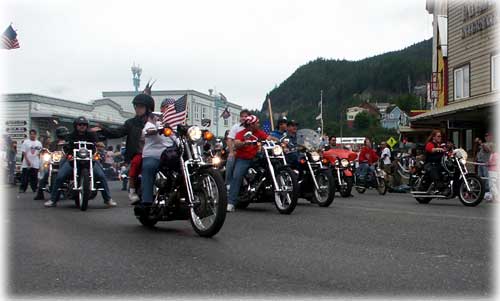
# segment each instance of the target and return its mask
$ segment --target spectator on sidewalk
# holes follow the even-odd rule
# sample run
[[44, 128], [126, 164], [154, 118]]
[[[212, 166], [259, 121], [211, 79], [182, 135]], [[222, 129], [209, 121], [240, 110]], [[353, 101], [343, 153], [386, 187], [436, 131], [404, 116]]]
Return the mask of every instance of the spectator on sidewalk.
[[29, 138], [24, 141], [21, 147], [21, 150], [23, 155], [23, 159], [21, 167], [22, 168], [21, 183], [19, 190], [19, 193], [24, 193], [27, 188], [29, 183], [33, 192], [36, 192], [37, 188], [38, 180], [38, 171], [40, 167], [40, 160], [39, 155], [42, 148], [42, 144], [37, 138], [37, 131], [33, 129], [29, 133]]

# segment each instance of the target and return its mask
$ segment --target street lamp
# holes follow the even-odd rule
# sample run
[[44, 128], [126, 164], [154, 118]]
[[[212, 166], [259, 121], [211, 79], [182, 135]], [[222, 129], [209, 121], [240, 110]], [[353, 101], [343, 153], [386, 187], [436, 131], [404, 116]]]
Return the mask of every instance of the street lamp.
[[133, 74], [133, 84], [135, 88], [135, 92], [138, 92], [140, 84], [140, 79], [142, 72], [142, 70], [139, 65], [137, 66], [135, 66], [135, 61], [133, 65], [131, 68], [131, 70]]

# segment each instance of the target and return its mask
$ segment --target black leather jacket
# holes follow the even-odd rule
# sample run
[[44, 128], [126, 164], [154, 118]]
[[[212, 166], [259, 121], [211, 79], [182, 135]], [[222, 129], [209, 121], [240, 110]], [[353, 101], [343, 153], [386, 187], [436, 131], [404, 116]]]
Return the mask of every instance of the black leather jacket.
[[135, 155], [142, 152], [140, 140], [142, 135], [142, 131], [146, 122], [145, 123], [145, 119], [137, 116], [136, 117], [126, 120], [123, 126], [121, 126], [115, 129], [111, 129], [103, 127], [101, 132], [105, 137], [110, 138], [119, 138], [127, 136], [126, 143], [126, 150], [124, 160], [128, 164]]

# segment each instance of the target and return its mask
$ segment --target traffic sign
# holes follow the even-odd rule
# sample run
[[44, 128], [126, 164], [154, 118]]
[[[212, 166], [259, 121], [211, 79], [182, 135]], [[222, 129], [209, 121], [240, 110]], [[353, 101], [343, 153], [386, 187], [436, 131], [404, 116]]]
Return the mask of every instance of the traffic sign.
[[8, 133], [23, 133], [27, 131], [27, 128], [25, 127], [10, 127], [6, 128], [6, 130]]
[[22, 126], [27, 125], [27, 121], [23, 120], [8, 120], [4, 123], [8, 126]]
[[389, 145], [391, 149], [398, 143], [396, 139], [393, 137], [391, 137], [386, 141], [388, 145]]

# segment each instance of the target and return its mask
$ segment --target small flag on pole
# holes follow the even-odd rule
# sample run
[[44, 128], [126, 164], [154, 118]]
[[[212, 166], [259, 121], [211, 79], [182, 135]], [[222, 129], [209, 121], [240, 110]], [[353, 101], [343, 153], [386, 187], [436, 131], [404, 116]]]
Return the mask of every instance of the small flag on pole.
[[187, 107], [187, 95], [185, 95], [177, 100], [172, 98], [167, 100], [167, 104], [166, 110], [163, 114], [162, 119], [163, 124], [168, 124], [171, 128], [175, 128], [178, 125], [184, 123], [186, 119]]
[[230, 113], [227, 106], [224, 111], [222, 113], [220, 117], [221, 117], [226, 120], [227, 119], [232, 115]]
[[266, 131], [266, 134], [270, 134], [271, 130], [271, 124], [270, 120], [265, 120], [262, 125], [262, 128], [265, 133]]
[[19, 43], [17, 39], [17, 34], [10, 24], [7, 29], [3, 32], [2, 39], [2, 48], [10, 50], [11, 49], [20, 48]]

